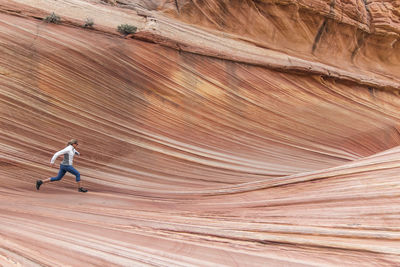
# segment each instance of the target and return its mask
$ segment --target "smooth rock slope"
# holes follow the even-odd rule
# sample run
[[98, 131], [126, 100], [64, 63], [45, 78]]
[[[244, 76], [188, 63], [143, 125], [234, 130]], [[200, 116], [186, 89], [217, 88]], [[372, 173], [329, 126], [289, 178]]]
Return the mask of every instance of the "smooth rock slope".
[[[0, 265], [10, 266], [396, 266], [400, 264], [400, 234], [398, 225], [400, 206], [399, 66], [399, 4], [393, 1], [166, 1], [0, 0]], [[72, 175], [66, 175], [61, 182], [45, 185], [37, 192], [34, 181], [56, 175], [57, 170], [49, 167], [50, 157], [72, 138], [78, 138], [81, 155], [74, 163], [90, 191], [86, 194], [78, 193]], [[116, 27], [122, 23], [137, 25], [138, 33], [126, 36], [117, 33]], [[43, 18], [53, 11], [61, 17], [60, 24], [44, 23]], [[94, 18], [94, 29], [82, 28], [86, 17]]]

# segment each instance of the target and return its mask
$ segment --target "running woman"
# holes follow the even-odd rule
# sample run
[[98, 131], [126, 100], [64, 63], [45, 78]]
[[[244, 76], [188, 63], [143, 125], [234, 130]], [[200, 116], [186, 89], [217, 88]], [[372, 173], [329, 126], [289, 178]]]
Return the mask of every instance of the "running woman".
[[43, 180], [37, 180], [36, 185], [36, 189], [39, 190], [41, 185], [45, 183], [61, 180], [64, 175], [68, 172], [75, 175], [78, 186], [78, 192], [85, 192], [89, 191], [81, 186], [80, 173], [72, 166], [73, 160], [74, 155], [81, 155], [77, 150], [78, 142], [76, 139], [73, 139], [68, 142], [67, 147], [55, 153], [50, 162], [52, 168], [54, 167], [54, 163], [57, 157], [64, 154], [64, 158], [60, 165], [59, 172], [57, 176]]

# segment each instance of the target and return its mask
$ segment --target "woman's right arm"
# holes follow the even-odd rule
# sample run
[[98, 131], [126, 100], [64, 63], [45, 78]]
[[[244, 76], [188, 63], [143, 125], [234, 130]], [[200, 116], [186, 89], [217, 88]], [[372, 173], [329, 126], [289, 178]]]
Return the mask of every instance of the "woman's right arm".
[[58, 157], [61, 155], [62, 155], [68, 152], [68, 147], [65, 148], [55, 153], [52, 158], [50, 162], [51, 164], [51, 166], [53, 166], [56, 159]]

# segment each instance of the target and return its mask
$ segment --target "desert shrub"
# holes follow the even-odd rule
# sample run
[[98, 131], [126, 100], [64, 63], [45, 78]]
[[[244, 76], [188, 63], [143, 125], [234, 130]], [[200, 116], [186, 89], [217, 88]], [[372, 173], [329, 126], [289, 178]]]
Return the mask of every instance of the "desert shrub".
[[50, 15], [45, 18], [44, 19], [45, 22], [50, 23], [59, 24], [61, 20], [60, 17], [53, 12]]
[[125, 35], [131, 34], [136, 32], [137, 28], [137, 27], [127, 24], [122, 24], [117, 27], [118, 32], [119, 32]]
[[95, 21], [91, 18], [87, 18], [85, 21], [85, 25], [84, 23], [83, 27], [88, 28], [93, 28], [94, 22]]

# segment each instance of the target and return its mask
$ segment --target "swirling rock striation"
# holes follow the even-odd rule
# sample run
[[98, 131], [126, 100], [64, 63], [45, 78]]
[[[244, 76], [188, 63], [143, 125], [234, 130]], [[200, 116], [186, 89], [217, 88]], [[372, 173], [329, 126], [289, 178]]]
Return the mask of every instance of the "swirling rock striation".
[[[398, 173], [400, 153], [398, 79], [398, 6], [391, 1], [233, 1], [228, 6], [227, 1], [98, 1], [30, 1], [0, 1], [0, 182], [0, 264], [34, 266], [266, 266], [397, 266], [400, 262], [398, 215], [400, 210]], [[61, 182], [44, 185], [39, 192], [33, 187], [36, 179], [54, 176], [56, 171], [47, 166], [51, 156], [73, 137], [79, 139], [82, 156], [74, 161], [90, 193], [80, 195], [76, 190], [72, 177], [67, 175]], [[139, 25], [139, 32], [132, 36], [121, 36], [114, 30], [121, 22]], [[61, 16], [61, 25], [44, 23], [40, 18], [53, 11]], [[81, 28], [85, 18], [94, 15], [95, 29]], [[322, 26], [322, 32], [315, 47], [316, 37]], [[333, 46], [329, 44], [335, 37], [337, 41]]]

